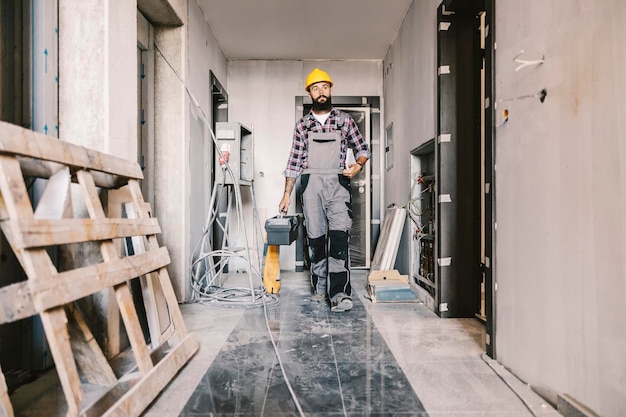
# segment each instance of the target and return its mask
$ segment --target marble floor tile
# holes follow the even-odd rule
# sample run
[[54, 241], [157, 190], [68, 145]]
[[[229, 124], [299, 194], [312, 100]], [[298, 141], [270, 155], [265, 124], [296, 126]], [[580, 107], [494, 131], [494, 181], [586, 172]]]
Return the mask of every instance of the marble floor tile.
[[[298, 415], [298, 410], [284, 379], [288, 380], [303, 411], [310, 416], [354, 415], [365, 416], [424, 415], [425, 410], [399, 365], [359, 299], [354, 299], [354, 306], [351, 311], [339, 314], [330, 312], [328, 304], [310, 302], [310, 290], [307, 285], [281, 287], [280, 304], [267, 308], [267, 317], [262, 309], [251, 309], [245, 312], [227, 339], [220, 352], [205, 374], [182, 411], [181, 416], [209, 416], [223, 414], [247, 416], [269, 416]], [[267, 328], [269, 324], [283, 367], [279, 365]]]
[[[289, 382], [306, 417], [533, 417], [519, 397], [483, 359], [485, 331], [483, 323], [476, 319], [442, 319], [421, 303], [371, 303], [365, 289], [368, 271], [355, 271], [352, 275], [354, 308], [346, 313], [332, 313], [328, 304], [312, 302], [308, 273], [281, 272], [282, 286], [275, 302], [267, 307], [239, 310], [183, 305], [183, 313], [189, 328], [197, 334], [202, 348], [143, 416], [160, 417], [179, 415], [184, 417], [269, 416], [273, 417], [300, 416], [285, 379]], [[532, 406], [536, 415], [550, 417], [557, 413], [535, 394]], [[274, 340], [282, 365], [278, 361], [270, 335]], [[168, 404], [166, 398], [174, 399], [175, 405]]]
[[438, 361], [402, 363], [402, 367], [406, 372], [413, 387], [419, 393], [429, 413], [462, 411], [467, 412], [510, 412], [524, 412], [525, 408], [523, 404], [515, 395], [481, 359], [465, 361]]
[[[180, 307], [188, 329], [193, 332], [200, 345], [199, 350], [143, 413], [141, 417], [218, 417], [235, 416], [302, 417], [286, 381], [288, 381], [305, 417], [558, 417], [558, 413], [531, 389], [496, 362], [485, 357], [485, 325], [477, 319], [442, 319], [421, 303], [372, 303], [366, 292], [367, 271], [352, 271], [354, 308], [346, 313], [332, 313], [328, 303], [312, 303], [308, 273], [281, 272], [282, 287], [265, 308], [260, 304], [246, 308], [227, 308], [216, 304], [185, 303]], [[64, 406], [58, 380], [50, 395], [32, 401], [31, 405], [16, 413], [16, 417], [49, 415], [56, 406]], [[230, 274], [228, 285], [246, 287], [247, 274]]]

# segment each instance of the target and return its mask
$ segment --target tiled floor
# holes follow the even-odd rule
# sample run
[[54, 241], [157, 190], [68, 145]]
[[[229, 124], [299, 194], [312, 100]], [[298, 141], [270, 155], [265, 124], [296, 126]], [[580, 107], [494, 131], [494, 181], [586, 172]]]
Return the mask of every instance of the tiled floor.
[[[200, 350], [144, 413], [146, 417], [197, 416], [301, 416], [429, 416], [518, 417], [559, 415], [553, 408], [495, 362], [484, 356], [484, 325], [475, 319], [441, 319], [420, 303], [371, 303], [365, 290], [366, 271], [355, 271], [352, 276], [355, 306], [350, 312], [331, 314], [329, 306], [311, 302], [307, 273], [281, 273], [282, 285], [278, 303], [267, 308], [267, 323], [263, 307], [231, 309], [203, 304], [185, 304], [182, 308], [188, 328], [196, 334], [201, 346]], [[283, 367], [278, 363], [267, 326], [271, 329]], [[300, 407], [294, 401], [284, 377], [288, 379]]]

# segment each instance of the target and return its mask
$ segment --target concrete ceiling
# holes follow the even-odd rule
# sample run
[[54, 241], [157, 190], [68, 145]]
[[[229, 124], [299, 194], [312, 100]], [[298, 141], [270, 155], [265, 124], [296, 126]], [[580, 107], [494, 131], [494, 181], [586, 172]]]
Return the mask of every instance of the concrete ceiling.
[[310, 59], [367, 59], [382, 60], [394, 40], [412, 0], [236, 0], [197, 0], [227, 59], [285, 59], [289, 60]]

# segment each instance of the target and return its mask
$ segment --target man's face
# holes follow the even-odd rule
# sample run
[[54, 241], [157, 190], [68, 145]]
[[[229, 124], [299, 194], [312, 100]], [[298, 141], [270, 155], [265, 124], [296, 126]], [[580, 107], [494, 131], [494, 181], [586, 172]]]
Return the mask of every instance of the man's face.
[[331, 87], [329, 83], [325, 82], [319, 82], [312, 85], [309, 89], [309, 94], [312, 98], [314, 110], [330, 110], [331, 106]]

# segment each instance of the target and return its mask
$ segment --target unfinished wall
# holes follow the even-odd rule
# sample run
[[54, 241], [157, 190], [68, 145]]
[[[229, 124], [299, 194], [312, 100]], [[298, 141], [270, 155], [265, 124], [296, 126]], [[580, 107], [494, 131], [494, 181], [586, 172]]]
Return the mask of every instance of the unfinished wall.
[[227, 67], [226, 60], [196, 1], [189, 1], [184, 16], [184, 25], [176, 28], [161, 26], [155, 30], [159, 51], [156, 58], [155, 131], [155, 163], [156, 167], [155, 192], [155, 211], [162, 224], [162, 239], [170, 252], [172, 260], [169, 270], [179, 300], [189, 299], [189, 274], [190, 256], [204, 225], [212, 185], [211, 170], [211, 152], [209, 128], [211, 113], [209, 75], [211, 70], [226, 84], [225, 76]]
[[[410, 175], [410, 151], [435, 136], [436, 121], [436, 19], [437, 1], [415, 0], [409, 9], [396, 39], [390, 47], [383, 64], [384, 82], [384, 96], [385, 128], [393, 124], [394, 149], [393, 168], [385, 172], [384, 200], [385, 206], [392, 204], [399, 206], [406, 206], [409, 199], [412, 182]], [[407, 226], [398, 251], [396, 267], [403, 274], [409, 274], [410, 227]]]
[[211, 70], [227, 91], [227, 61], [204, 16], [202, 11], [195, 0], [189, 2], [188, 23], [188, 86], [193, 99], [187, 98], [189, 109], [189, 137], [188, 170], [189, 180], [187, 189], [189, 205], [189, 224], [187, 240], [189, 246], [188, 255], [184, 261], [186, 274], [181, 281], [184, 297], [188, 299], [189, 262], [192, 251], [202, 236], [208, 212], [213, 183], [213, 154], [214, 148], [210, 130], [213, 122], [211, 113], [212, 107], [212, 101], [211, 90], [209, 84]]
[[[136, 5], [122, 0], [113, 0], [106, 2], [87, 0], [78, 3], [66, 0], [60, 0], [59, 5], [59, 55], [59, 78], [58, 113], [59, 139], [134, 161], [137, 154], [137, 71], [136, 60], [137, 36]], [[104, 346], [105, 353], [111, 357], [125, 347], [126, 342], [115, 298], [112, 292], [106, 290], [92, 296], [83, 306], [88, 320], [104, 323], [103, 328], [95, 331], [95, 336]], [[58, 261], [62, 269], [70, 269], [84, 263], [89, 264], [102, 257], [97, 247], [85, 244], [74, 247], [59, 247]], [[75, 217], [85, 216], [86, 210], [81, 193], [74, 192], [72, 199]]]
[[[528, 383], [547, 392], [552, 398], [561, 393], [569, 394], [604, 417], [626, 416], [626, 216], [626, 100], [625, 96], [626, 40], [626, 3], [620, 0], [588, 2], [565, 0], [534, 0], [523, 2], [506, 0], [496, 2], [496, 91], [498, 119], [496, 157], [496, 273], [497, 285], [496, 350], [498, 360]], [[545, 58], [545, 64], [519, 69], [513, 58], [522, 51], [520, 59], [532, 60]], [[548, 95], [543, 105], [537, 97], [520, 98], [538, 93], [544, 87]], [[504, 109], [509, 109], [509, 121], [504, 124], [501, 116]]]
[[[284, 190], [284, 177], [282, 173], [285, 168], [291, 145], [293, 131], [296, 118], [295, 97], [307, 95], [304, 89], [305, 79], [309, 72], [317, 66], [328, 72], [334, 83], [332, 94], [336, 96], [382, 96], [381, 61], [230, 61], [228, 70], [229, 120], [239, 122], [253, 130], [255, 143], [255, 178], [254, 183], [257, 206], [263, 227], [266, 218], [274, 216], [278, 213], [278, 206]], [[295, 243], [288, 247], [281, 246], [280, 269], [295, 270]], [[295, 203], [293, 192], [290, 213], [294, 213]]]
[[59, 51], [59, 130], [61, 139], [135, 161], [137, 152], [136, 51], [137, 34], [135, 5], [122, 0], [113, 0], [106, 2], [91, 0], [76, 2], [61, 0], [59, 4]]
[[[589, 2], [562, 0], [496, 1], [497, 19], [495, 30], [497, 46], [496, 73], [497, 124], [496, 141], [496, 215], [497, 223], [495, 261], [497, 286], [495, 347], [498, 360], [554, 403], [558, 394], [567, 394], [604, 416], [626, 416], [626, 288], [626, 186], [625, 82], [622, 69], [626, 68], [625, 26], [621, 20], [626, 14], [626, 3], [616, 0]], [[386, 173], [385, 204], [405, 204], [410, 185], [408, 151], [435, 136], [436, 50], [436, 1], [415, 0], [384, 62], [385, 127], [392, 122], [396, 149], [393, 169]], [[524, 49], [523, 60], [545, 59], [545, 64], [519, 69], [513, 58]], [[543, 104], [535, 95], [545, 88], [549, 92]], [[509, 110], [508, 122], [501, 116], [505, 108]], [[408, 251], [408, 245], [401, 245], [400, 251]]]
[[[141, 7], [170, 12], [152, 16], [158, 50], [155, 54], [154, 132], [155, 148], [154, 209], [162, 224], [161, 240], [171, 253], [170, 273], [179, 299], [188, 298], [190, 247], [195, 244], [206, 213], [211, 184], [209, 135], [205, 115], [210, 115], [209, 71], [211, 70], [226, 84], [226, 60], [195, 0], [188, 2], [175, 1], [168, 5], [156, 0], [139, 2]], [[61, 0], [60, 5], [60, 80], [60, 113], [61, 135], [64, 139], [130, 159], [135, 160], [137, 152], [137, 77], [136, 56], [137, 52], [136, 5], [132, 2], [81, 2], [80, 7]], [[168, 26], [179, 21], [183, 26]]]

